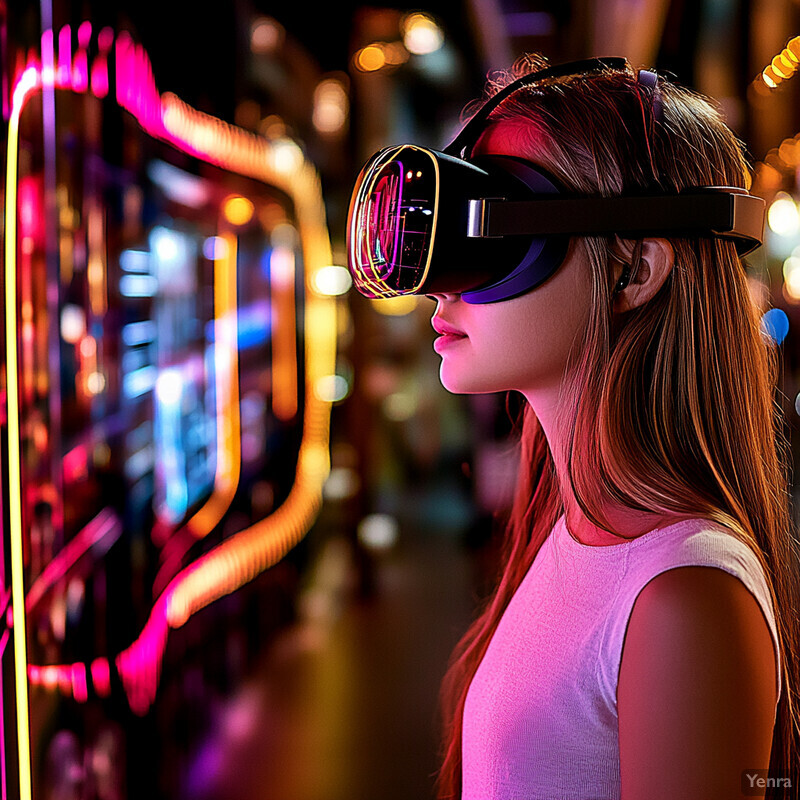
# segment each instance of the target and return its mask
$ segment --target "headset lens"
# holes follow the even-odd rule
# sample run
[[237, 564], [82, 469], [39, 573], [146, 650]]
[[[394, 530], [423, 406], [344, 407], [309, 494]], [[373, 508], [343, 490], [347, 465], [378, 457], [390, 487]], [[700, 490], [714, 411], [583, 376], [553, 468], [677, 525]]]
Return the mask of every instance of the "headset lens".
[[364, 294], [374, 297], [388, 297], [416, 292], [425, 280], [430, 263], [437, 209], [438, 187], [438, 169], [435, 159], [424, 150], [411, 146], [392, 147], [381, 152], [363, 170], [353, 197], [348, 230], [348, 258], [357, 289]]

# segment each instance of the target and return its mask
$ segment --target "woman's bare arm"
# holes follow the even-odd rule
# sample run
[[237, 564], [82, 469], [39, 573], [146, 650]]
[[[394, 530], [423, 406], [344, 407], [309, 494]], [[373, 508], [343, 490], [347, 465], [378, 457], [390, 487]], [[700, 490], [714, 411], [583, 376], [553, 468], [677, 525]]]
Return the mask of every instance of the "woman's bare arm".
[[770, 632], [757, 600], [736, 577], [718, 568], [692, 566], [673, 569], [658, 575], [640, 592], [631, 614], [623, 648], [618, 687], [619, 738], [621, 774], [621, 800], [729, 800], [746, 796], [741, 793], [742, 772], [768, 768], [776, 698], [776, 661]]

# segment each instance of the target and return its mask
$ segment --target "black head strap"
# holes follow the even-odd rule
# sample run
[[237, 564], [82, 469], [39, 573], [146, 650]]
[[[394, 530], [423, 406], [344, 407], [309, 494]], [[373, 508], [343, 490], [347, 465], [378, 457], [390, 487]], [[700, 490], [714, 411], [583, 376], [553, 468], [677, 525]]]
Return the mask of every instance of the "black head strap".
[[603, 57], [586, 59], [553, 66], [525, 75], [509, 84], [488, 100], [466, 124], [451, 143], [442, 152], [460, 158], [473, 146], [483, 131], [489, 116], [496, 107], [517, 90], [544, 80], [605, 70], [628, 70], [630, 66], [626, 59], [621, 57]]

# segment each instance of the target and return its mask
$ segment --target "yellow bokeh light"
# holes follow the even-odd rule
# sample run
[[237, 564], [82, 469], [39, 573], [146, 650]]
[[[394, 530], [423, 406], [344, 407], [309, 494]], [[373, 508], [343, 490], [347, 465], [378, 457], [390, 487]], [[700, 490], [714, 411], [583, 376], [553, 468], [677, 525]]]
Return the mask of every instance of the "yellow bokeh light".
[[793, 166], [798, 163], [798, 143], [793, 139], [785, 139], [778, 149], [779, 156], [784, 163], [788, 165]]
[[777, 55], [771, 62], [772, 69], [782, 78], [787, 79], [793, 74], [794, 70], [793, 66], [785, 59], [781, 55]]
[[241, 196], [236, 195], [228, 197], [224, 202], [223, 207], [223, 213], [226, 219], [233, 225], [244, 225], [252, 219], [254, 211], [254, 205], [250, 200]]
[[404, 43], [408, 51], [416, 55], [424, 55], [432, 53], [441, 48], [444, 40], [444, 36], [441, 29], [431, 17], [422, 13], [416, 12], [408, 15], [403, 21]]
[[775, 88], [782, 82], [782, 78], [774, 71], [771, 65], [768, 65], [764, 70], [762, 74], [765, 83], [771, 88]]
[[767, 219], [770, 229], [779, 236], [791, 236], [797, 234], [800, 229], [800, 216], [797, 205], [791, 196], [784, 192], [778, 192], [768, 211]]
[[346, 293], [352, 285], [352, 279], [348, 270], [344, 267], [336, 265], [328, 265], [320, 268], [315, 274], [312, 285], [315, 291], [324, 296], [338, 296]]
[[355, 57], [355, 63], [358, 69], [365, 72], [371, 72], [379, 70], [386, 65], [386, 59], [383, 47], [378, 42], [367, 46], [358, 51]]
[[[800, 257], [793, 255], [783, 261], [783, 272], [784, 278], [787, 282], [791, 280], [800, 280]], [[798, 277], [792, 278], [793, 273]]]
[[800, 270], [794, 270], [786, 277], [785, 284], [785, 288], [788, 295], [793, 299], [800, 300]]
[[403, 316], [410, 313], [417, 307], [418, 301], [418, 297], [413, 295], [404, 295], [396, 297], [375, 299], [370, 301], [373, 308], [380, 313], [389, 316]]
[[312, 121], [316, 129], [323, 133], [337, 133], [344, 129], [348, 116], [349, 102], [346, 90], [342, 82], [335, 78], [328, 78], [321, 81], [317, 86], [314, 92], [314, 101]]

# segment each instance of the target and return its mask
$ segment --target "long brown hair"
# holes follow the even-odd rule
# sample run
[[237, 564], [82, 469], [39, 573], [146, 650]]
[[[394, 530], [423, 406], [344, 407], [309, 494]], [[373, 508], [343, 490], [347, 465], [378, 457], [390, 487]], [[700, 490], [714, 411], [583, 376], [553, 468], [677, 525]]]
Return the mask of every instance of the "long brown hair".
[[[800, 785], [798, 696], [800, 645], [798, 586], [798, 543], [790, 505], [791, 459], [778, 390], [780, 354], [774, 341], [761, 332], [761, 312], [752, 299], [746, 273], [732, 243], [718, 239], [670, 237], [676, 263], [663, 286], [648, 303], [624, 314], [612, 314], [611, 237], [583, 237], [572, 242], [583, 248], [592, 278], [590, 322], [571, 353], [562, 394], [570, 442], [566, 456], [571, 489], [585, 516], [597, 526], [616, 534], [601, 510], [608, 498], [629, 508], [654, 513], [689, 515], [720, 522], [752, 548], [761, 562], [772, 597], [781, 652], [782, 686], [773, 738], [769, 777], [791, 777], [793, 787]], [[674, 192], [688, 186], [725, 185], [749, 188], [750, 177], [742, 146], [707, 99], [689, 89], [661, 80], [659, 110], [633, 71], [608, 70], [598, 73], [548, 80], [512, 94], [492, 114], [489, 121], [520, 120], [520, 154], [545, 165], [570, 191], [607, 196], [656, 188]], [[443, 762], [437, 780], [439, 798], [460, 798], [462, 719], [467, 690], [503, 612], [564, 507], [551, 450], [533, 410], [526, 405], [520, 433], [520, 470], [515, 498], [505, 534], [496, 589], [454, 651], [442, 688]], [[526, 55], [487, 83], [487, 97], [518, 76], [548, 65], [539, 55]]]

